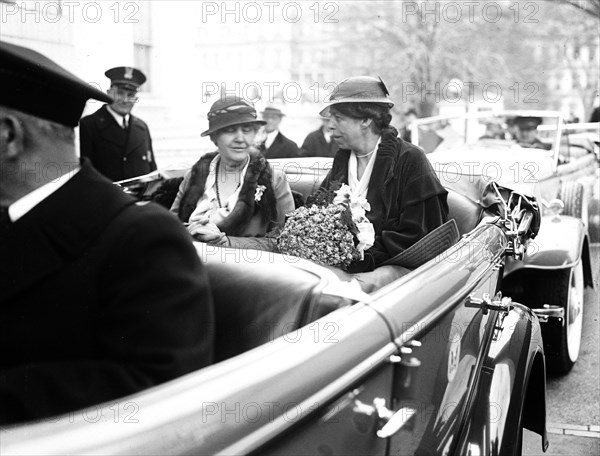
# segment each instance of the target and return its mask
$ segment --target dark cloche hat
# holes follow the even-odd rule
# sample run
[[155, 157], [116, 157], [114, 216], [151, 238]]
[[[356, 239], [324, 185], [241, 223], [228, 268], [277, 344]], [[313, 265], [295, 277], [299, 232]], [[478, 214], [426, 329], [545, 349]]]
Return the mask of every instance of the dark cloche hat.
[[325, 101], [330, 105], [321, 111], [321, 115], [326, 115], [330, 106], [340, 103], [355, 103], [362, 102], [387, 104], [390, 108], [394, 105], [393, 101], [389, 98], [389, 92], [381, 77], [376, 78], [368, 76], [356, 76], [345, 79], [339, 83]]
[[257, 114], [253, 104], [240, 97], [230, 95], [220, 98], [212, 105], [207, 117], [209, 121], [209, 129], [200, 134], [203, 136], [207, 136], [223, 128], [235, 125], [247, 123], [256, 123], [260, 125], [265, 125], [266, 121], [257, 120]]
[[542, 119], [540, 117], [530, 116], [521, 116], [514, 119], [515, 124], [522, 130], [534, 130], [542, 123]]
[[138, 69], [131, 67], [122, 66], [109, 69], [105, 72], [105, 76], [111, 80], [111, 85], [117, 85], [124, 86], [131, 89], [136, 90], [147, 80], [146, 76]]
[[77, 125], [82, 112], [88, 99], [94, 99], [108, 103], [112, 102], [112, 98], [88, 84], [43, 55], [30, 49], [0, 41], [0, 86], [3, 87], [0, 105], [51, 121], [72, 127]]

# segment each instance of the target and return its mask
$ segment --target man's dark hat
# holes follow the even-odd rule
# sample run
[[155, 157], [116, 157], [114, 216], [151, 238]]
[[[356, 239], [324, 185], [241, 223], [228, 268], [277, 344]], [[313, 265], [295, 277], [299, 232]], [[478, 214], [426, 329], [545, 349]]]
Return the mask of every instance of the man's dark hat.
[[117, 85], [124, 86], [133, 90], [137, 90], [147, 79], [145, 75], [138, 69], [131, 67], [122, 66], [109, 69], [105, 72], [105, 76], [111, 80], [111, 85]]
[[542, 119], [540, 117], [528, 116], [521, 116], [514, 119], [515, 124], [522, 130], [534, 130], [542, 123]]
[[266, 121], [257, 120], [257, 114], [253, 104], [237, 96], [225, 96], [214, 102], [207, 116], [209, 123], [209, 128], [200, 135], [207, 136], [219, 130], [230, 126], [247, 123], [255, 123], [261, 125], [265, 125]]
[[112, 102], [112, 98], [88, 84], [43, 55], [30, 49], [0, 41], [0, 84], [2, 91], [1, 105], [41, 118], [72, 127], [77, 125], [82, 112], [88, 99], [94, 99], [109, 103]]

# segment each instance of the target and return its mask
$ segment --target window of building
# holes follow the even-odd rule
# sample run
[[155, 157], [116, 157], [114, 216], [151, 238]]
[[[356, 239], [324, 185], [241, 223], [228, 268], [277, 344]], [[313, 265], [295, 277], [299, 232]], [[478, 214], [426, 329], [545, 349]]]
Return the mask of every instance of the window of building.
[[133, 24], [134, 30], [134, 66], [142, 71], [147, 77], [147, 81], [140, 87], [140, 91], [145, 92], [152, 92], [152, 78], [151, 74], [152, 72], [151, 61], [153, 40], [152, 42], [151, 6], [150, 2], [140, 2], [138, 5], [139, 9], [137, 13], [138, 21]]

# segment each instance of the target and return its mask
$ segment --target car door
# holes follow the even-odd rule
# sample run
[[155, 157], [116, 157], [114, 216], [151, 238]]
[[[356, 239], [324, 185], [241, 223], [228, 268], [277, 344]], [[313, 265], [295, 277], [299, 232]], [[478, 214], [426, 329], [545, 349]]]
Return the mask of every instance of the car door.
[[389, 319], [398, 345], [402, 347], [398, 361], [395, 365], [391, 410], [402, 412], [405, 422], [390, 437], [390, 455], [436, 455], [451, 454], [457, 444], [463, 424], [471, 408], [486, 405], [472, 403], [477, 388], [480, 370], [494, 330], [495, 312], [489, 312], [479, 304], [486, 297], [494, 298], [499, 287], [504, 238], [496, 227], [489, 227], [471, 238], [463, 239], [453, 250], [418, 270], [412, 280], [389, 287], [377, 299], [377, 308]]
[[[370, 318], [374, 319], [370, 334], [363, 331], [337, 331], [342, 328], [325, 318], [304, 327], [301, 331], [312, 331], [315, 336], [320, 331], [328, 332], [330, 345], [317, 359], [313, 357], [299, 369], [289, 379], [299, 391], [305, 388], [312, 376], [319, 378], [322, 385], [329, 372], [339, 372], [338, 378], [332, 377], [320, 389], [307, 394], [307, 403], [297, 408], [305, 412], [304, 416], [277, 437], [259, 448], [255, 454], [266, 455], [320, 455], [338, 454], [362, 456], [373, 455], [387, 455], [387, 439], [378, 438], [377, 431], [383, 426], [379, 414], [390, 404], [393, 376], [393, 368], [388, 359], [397, 352], [397, 347], [391, 342], [391, 335], [383, 319], [366, 305], [361, 318], [363, 324]], [[372, 344], [375, 340], [379, 344], [379, 348]], [[352, 313], [359, 309], [347, 309]]]

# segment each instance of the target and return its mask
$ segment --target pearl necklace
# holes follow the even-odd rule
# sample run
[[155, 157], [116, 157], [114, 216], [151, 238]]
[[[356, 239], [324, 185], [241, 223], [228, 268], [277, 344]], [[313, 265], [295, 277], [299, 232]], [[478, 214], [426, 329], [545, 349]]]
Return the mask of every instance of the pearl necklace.
[[355, 153], [355, 156], [358, 158], [362, 158], [367, 157], [373, 154], [376, 150], [375, 148], [374, 150], [369, 153], [363, 155], [359, 155]]
[[[216, 167], [215, 174], [215, 187], [218, 205], [220, 209], [224, 207], [222, 204], [220, 196], [219, 185], [219, 170], [221, 161], [220, 157]], [[241, 185], [241, 179], [240, 177], [240, 182], [238, 182], [238, 184], [234, 192], [234, 194]]]

